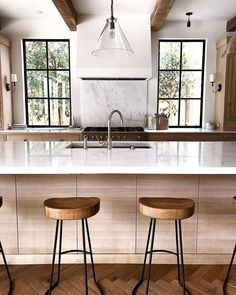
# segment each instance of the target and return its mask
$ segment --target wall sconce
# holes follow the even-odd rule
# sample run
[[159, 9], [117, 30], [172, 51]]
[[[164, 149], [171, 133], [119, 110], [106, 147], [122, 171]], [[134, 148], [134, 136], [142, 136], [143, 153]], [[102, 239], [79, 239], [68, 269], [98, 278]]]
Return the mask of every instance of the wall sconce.
[[5, 83], [6, 90], [8, 93], [11, 89], [11, 85], [10, 84], [11, 81], [13, 94], [15, 92], [15, 88], [17, 81], [17, 74], [11, 74], [10, 76], [10, 83], [9, 80], [6, 78], [6, 85]]
[[216, 86], [216, 75], [217, 74], [214, 73], [210, 74], [210, 82], [212, 86], [212, 92], [215, 93], [220, 92], [222, 89], [222, 84], [218, 83], [220, 84], [217, 84], [217, 89]]
[[191, 27], [191, 25], [190, 16], [193, 15], [193, 12], [188, 12], [186, 13], [187, 19], [187, 27]]

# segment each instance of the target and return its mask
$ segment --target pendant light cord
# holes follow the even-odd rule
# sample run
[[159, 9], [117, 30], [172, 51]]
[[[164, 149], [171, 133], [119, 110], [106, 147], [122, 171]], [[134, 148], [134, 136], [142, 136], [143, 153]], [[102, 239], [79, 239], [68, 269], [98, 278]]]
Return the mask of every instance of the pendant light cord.
[[110, 27], [111, 31], [113, 29], [115, 29], [115, 25], [114, 20], [115, 19], [113, 15], [113, 0], [111, 0], [111, 20]]
[[111, 0], [111, 19], [113, 20], [114, 19], [113, 12], [113, 0]]

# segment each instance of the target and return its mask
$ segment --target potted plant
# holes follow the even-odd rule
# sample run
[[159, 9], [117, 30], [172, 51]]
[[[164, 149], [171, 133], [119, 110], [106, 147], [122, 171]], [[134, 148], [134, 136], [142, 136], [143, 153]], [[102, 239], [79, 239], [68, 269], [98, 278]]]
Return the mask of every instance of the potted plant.
[[159, 130], [164, 130], [168, 129], [169, 125], [169, 118], [170, 114], [169, 113], [165, 113], [163, 112], [159, 114], [155, 113], [156, 123], [156, 129]]

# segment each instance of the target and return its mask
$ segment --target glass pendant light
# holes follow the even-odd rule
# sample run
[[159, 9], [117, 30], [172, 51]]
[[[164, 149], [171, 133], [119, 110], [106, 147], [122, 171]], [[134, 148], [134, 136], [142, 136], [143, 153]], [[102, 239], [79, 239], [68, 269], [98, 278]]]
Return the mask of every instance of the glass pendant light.
[[93, 49], [92, 54], [95, 56], [108, 56], [112, 57], [123, 56], [128, 56], [133, 54], [134, 53], [130, 46], [128, 41], [125, 36], [115, 17], [113, 15], [113, 0], [111, 0], [111, 16], [110, 18], [106, 20], [106, 23], [99, 37], [96, 45], [94, 51]]

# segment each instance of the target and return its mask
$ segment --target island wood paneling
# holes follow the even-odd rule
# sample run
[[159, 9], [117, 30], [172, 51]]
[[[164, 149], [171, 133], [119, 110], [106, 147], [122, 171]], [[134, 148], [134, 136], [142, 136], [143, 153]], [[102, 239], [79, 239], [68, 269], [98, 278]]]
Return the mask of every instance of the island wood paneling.
[[[17, 180], [17, 197], [18, 219], [19, 243], [19, 254], [51, 253], [53, 248], [55, 225], [55, 221], [44, 216], [43, 203], [45, 199], [53, 197], [76, 197], [76, 175], [17, 175], [16, 182]], [[64, 221], [63, 248], [67, 249], [76, 248], [76, 221]]]
[[[199, 177], [196, 175], [137, 175], [137, 195], [138, 199], [141, 197], [157, 197], [190, 198], [194, 200], [196, 205], [195, 209], [195, 213], [190, 219], [183, 220], [182, 225], [183, 234], [184, 252], [187, 253], [196, 253], [197, 225], [198, 201], [198, 185]], [[174, 221], [158, 221], [156, 234], [155, 247], [160, 249], [175, 250], [175, 225]], [[138, 209], [137, 222], [137, 253], [144, 252], [150, 219], [140, 214]]]
[[89, 219], [93, 249], [94, 253], [135, 253], [135, 240], [136, 218], [136, 175], [79, 175], [78, 178], [77, 188], [79, 197], [85, 197], [89, 196], [94, 197], [99, 197], [101, 201], [100, 206], [100, 210], [97, 215]]
[[3, 204], [0, 210], [0, 239], [2, 242], [5, 252], [15, 254], [17, 253], [17, 228], [16, 207], [16, 203], [15, 180], [15, 175], [0, 175], [0, 194], [3, 198]]
[[232, 253], [236, 238], [236, 209], [233, 207], [232, 198], [236, 193], [236, 176], [230, 175], [200, 175], [199, 202], [198, 232], [197, 253]]

